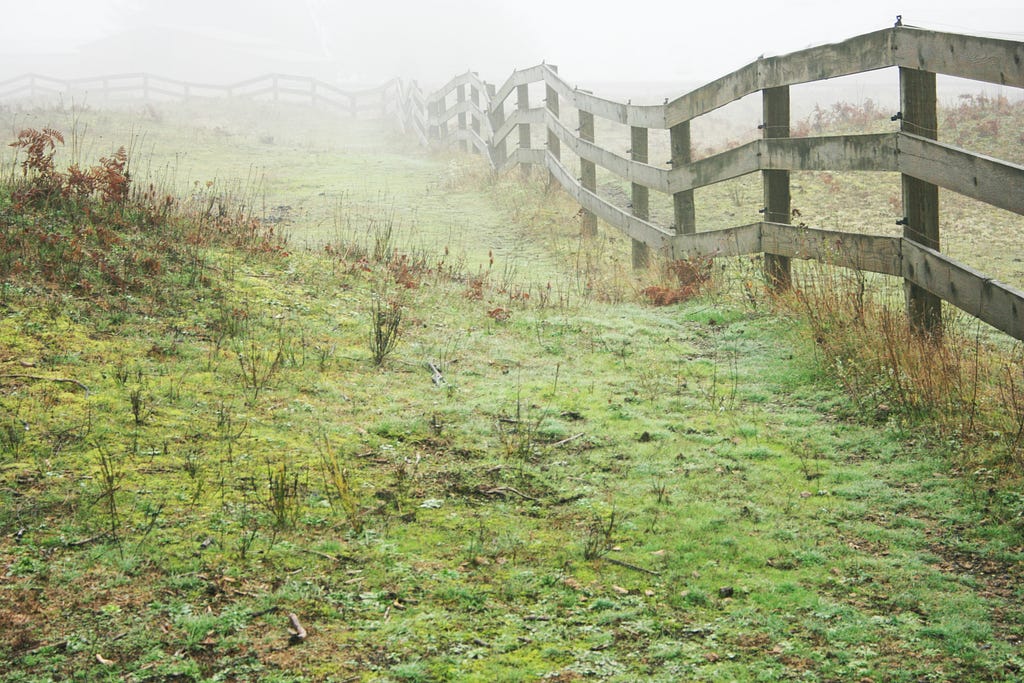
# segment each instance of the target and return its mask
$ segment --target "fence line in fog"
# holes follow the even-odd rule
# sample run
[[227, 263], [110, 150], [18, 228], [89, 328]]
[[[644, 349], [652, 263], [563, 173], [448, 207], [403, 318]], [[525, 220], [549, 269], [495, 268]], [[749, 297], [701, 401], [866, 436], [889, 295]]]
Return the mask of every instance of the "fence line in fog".
[[[653, 249], [675, 258], [714, 257], [764, 253], [767, 278], [778, 288], [790, 286], [792, 258], [809, 259], [904, 278], [909, 319], [916, 328], [937, 333], [941, 330], [941, 301], [946, 301], [1018, 339], [1024, 339], [1024, 294], [940, 253], [938, 187], [944, 188], [1024, 216], [1024, 167], [938, 142], [936, 74], [1024, 88], [1024, 43], [898, 26], [835, 43], [759, 60], [661, 105], [636, 105], [603, 98], [569, 85], [550, 64], [515, 71], [500, 87], [484, 82], [473, 71], [456, 76], [435, 92], [425, 93], [415, 81], [395, 79], [370, 90], [347, 91], [311, 78], [273, 74], [224, 86], [205, 85], [135, 73], [65, 81], [31, 74], [0, 83], [0, 98], [99, 98], [103, 103], [130, 100], [177, 101], [200, 97], [231, 97], [301, 102], [332, 107], [348, 115], [388, 118], [426, 147], [457, 145], [485, 156], [496, 173], [517, 166], [525, 173], [538, 165], [580, 204], [585, 234], [595, 233], [598, 218], [632, 238], [634, 264], [644, 264]], [[791, 171], [859, 171], [900, 173], [902, 186], [901, 238], [791, 226], [790, 177]], [[899, 69], [901, 110], [894, 116], [892, 133], [792, 138], [790, 134], [790, 86], [883, 69]], [[762, 97], [762, 139], [701, 159], [693, 160], [690, 121], [759, 91]], [[723, 230], [697, 231], [694, 190], [753, 173], [762, 175], [764, 220]], [[631, 144], [625, 155], [595, 140], [596, 117], [629, 127]], [[598, 193], [597, 167], [631, 184], [626, 206]], [[670, 169], [649, 163], [649, 130], [668, 130], [671, 154]], [[650, 218], [649, 199], [652, 190], [672, 198], [673, 224], [659, 226]], [[564, 151], [577, 158], [580, 174], [571, 173], [561, 158]], [[542, 106], [532, 104], [530, 85], [544, 86]], [[560, 112], [562, 105], [577, 111], [575, 120], [565, 124]], [[543, 126], [543, 146], [533, 146], [534, 127]]]
[[[898, 26], [831, 44], [759, 60], [664, 104], [643, 106], [606, 99], [569, 85], [550, 64], [515, 71], [499, 88], [482, 81], [472, 72], [458, 76], [425, 98], [411, 84], [399, 89], [408, 128], [417, 128], [426, 120], [425, 142], [435, 146], [455, 145], [484, 155], [498, 173], [516, 165], [526, 172], [533, 166], [544, 168], [581, 206], [584, 233], [594, 233], [598, 218], [633, 238], [635, 265], [645, 262], [653, 248], [676, 258], [732, 256], [763, 252], [767, 277], [777, 288], [789, 287], [791, 258], [810, 259], [903, 278], [906, 285], [908, 313], [915, 328], [936, 333], [941, 330], [941, 301], [945, 300], [1018, 339], [1024, 339], [1024, 293], [940, 254], [938, 190], [939, 186], [1018, 214], [1024, 214], [1024, 167], [937, 142], [936, 73], [1013, 87], [1024, 87], [1024, 43]], [[790, 225], [790, 171], [864, 171], [901, 173], [903, 214], [892, 217], [903, 229], [902, 238], [821, 230]], [[899, 70], [901, 111], [894, 116], [892, 133], [790, 138], [790, 86], [893, 67]], [[693, 190], [752, 173], [761, 174], [764, 194], [763, 221], [722, 230], [697, 232]], [[763, 97], [762, 139], [698, 160], [692, 159], [691, 120], [758, 91]], [[629, 127], [631, 143], [626, 155], [595, 140], [595, 116]], [[670, 170], [650, 163], [647, 153], [650, 129], [669, 130], [671, 154]], [[597, 166], [632, 185], [626, 206], [598, 193]], [[674, 224], [656, 225], [649, 216], [650, 191], [671, 196]], [[563, 151], [577, 158], [579, 178], [562, 162]], [[531, 99], [530, 84], [543, 84], [543, 102]], [[543, 146], [533, 146], [533, 127], [543, 127]], [[577, 110], [575, 120], [565, 123], [561, 106]]]
[[146, 73], [127, 73], [75, 79], [61, 79], [33, 74], [26, 74], [0, 83], [0, 101], [22, 99], [33, 101], [59, 99], [66, 101], [95, 102], [102, 104], [139, 101], [152, 102], [184, 101], [199, 98], [248, 98], [258, 100], [283, 101], [331, 107], [353, 117], [387, 117], [395, 113], [391, 108], [398, 100], [399, 79], [393, 79], [377, 87], [357, 90], [345, 90], [313, 78], [281, 74], [270, 74], [226, 85], [213, 85], [166, 78]]

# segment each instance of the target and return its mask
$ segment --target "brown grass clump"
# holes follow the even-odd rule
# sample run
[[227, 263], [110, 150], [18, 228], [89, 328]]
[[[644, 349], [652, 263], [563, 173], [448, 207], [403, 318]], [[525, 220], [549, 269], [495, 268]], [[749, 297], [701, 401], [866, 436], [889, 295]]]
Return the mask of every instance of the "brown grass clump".
[[886, 421], [930, 435], [963, 454], [969, 466], [995, 467], [1013, 478], [1024, 473], [1024, 355], [1019, 344], [1010, 347], [1004, 338], [987, 335], [985, 325], [948, 307], [944, 313], [945, 327], [941, 336], [916, 333], [896, 301], [888, 301], [864, 273], [817, 266], [804, 273], [791, 293], [778, 299], [782, 306], [807, 321], [807, 329], [820, 362], [843, 387], [850, 400], [853, 413], [870, 421]]
[[665, 279], [671, 284], [649, 286], [641, 290], [643, 297], [650, 303], [656, 306], [668, 306], [689, 300], [700, 293], [706, 284], [710, 281], [712, 269], [712, 260], [708, 258], [670, 260], [663, 268]]

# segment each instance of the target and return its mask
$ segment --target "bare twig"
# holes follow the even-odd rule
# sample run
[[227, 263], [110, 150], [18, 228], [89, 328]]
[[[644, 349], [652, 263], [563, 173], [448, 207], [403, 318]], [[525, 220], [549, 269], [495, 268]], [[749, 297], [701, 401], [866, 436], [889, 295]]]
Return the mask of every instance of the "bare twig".
[[66, 640], [55, 643], [43, 644], [21, 653], [24, 656], [30, 656], [38, 654], [43, 651], [51, 648], [60, 651], [66, 650], [69, 644], [69, 641]]
[[103, 533], [86, 538], [75, 541], [68, 541], [64, 543], [65, 547], [77, 547], [89, 544], [99, 539], [106, 537], [108, 533]]
[[432, 373], [432, 379], [436, 386], [443, 386], [447, 384], [447, 383], [438, 367], [432, 362], [428, 362], [427, 364]]
[[85, 392], [87, 396], [90, 394], [90, 389], [80, 381], [70, 378], [48, 377], [35, 375], [17, 374], [2, 374], [0, 379], [23, 379], [37, 381], [48, 381], [73, 384], [79, 387]]
[[301, 552], [319, 557], [335, 562], [341, 562], [342, 558], [338, 556], [333, 555], [319, 551], [303, 548], [296, 548]]
[[577, 439], [585, 435], [585, 432], [582, 432], [552, 444], [552, 447], [558, 447]]
[[533, 501], [537, 501], [540, 499], [528, 495], [512, 487], [506, 486], [502, 486], [489, 489], [484, 489], [480, 492], [486, 495], [495, 495], [505, 493], [513, 493], [524, 499]]
[[636, 571], [655, 576], [661, 576], [660, 572], [652, 570], [620, 560], [606, 556], [604, 559], [608, 562]]

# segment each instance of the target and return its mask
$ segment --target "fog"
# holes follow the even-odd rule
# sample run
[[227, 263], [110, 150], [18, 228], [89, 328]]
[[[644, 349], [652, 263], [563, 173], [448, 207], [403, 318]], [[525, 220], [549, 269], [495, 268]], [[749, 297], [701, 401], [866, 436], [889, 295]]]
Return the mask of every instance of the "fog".
[[513, 69], [545, 61], [558, 65], [563, 76], [583, 88], [612, 83], [661, 83], [677, 91], [732, 71], [761, 55], [780, 54], [892, 26], [898, 13], [908, 25], [1024, 40], [1024, 10], [1018, 0], [984, 2], [983, 6], [945, 0], [898, 5], [872, 0], [841, 4], [803, 1], [784, 3], [740, 1], [694, 5], [682, 2], [544, 2], [540, 0], [456, 2], [286, 0], [53, 0], [43, 3], [5, 1], [0, 28], [0, 79], [32, 72], [59, 78], [144, 71], [166, 77], [210, 83], [225, 83], [274, 71], [314, 76], [340, 85], [375, 84], [394, 76], [415, 78], [428, 88], [470, 68], [491, 82], [501, 83]]

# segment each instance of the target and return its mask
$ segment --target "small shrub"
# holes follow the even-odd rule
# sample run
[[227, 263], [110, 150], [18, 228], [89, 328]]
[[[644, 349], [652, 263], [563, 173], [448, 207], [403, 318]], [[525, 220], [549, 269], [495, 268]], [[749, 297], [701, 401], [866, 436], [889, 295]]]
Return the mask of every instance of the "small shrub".
[[370, 310], [370, 318], [371, 328], [369, 340], [369, 344], [374, 364], [378, 366], [382, 365], [384, 361], [395, 349], [399, 340], [403, 313], [403, 307], [400, 301], [393, 298], [385, 299], [375, 294], [371, 299]]
[[534, 461], [541, 455], [542, 447], [540, 429], [545, 416], [539, 411], [523, 405], [522, 400], [517, 397], [514, 415], [500, 417], [497, 421], [497, 431], [506, 459], [517, 465], [521, 473], [523, 468], [526, 464]]
[[641, 294], [645, 297], [648, 302], [655, 306], [668, 306], [683, 302], [693, 297], [694, 293], [692, 290], [684, 288], [675, 289], [659, 286], [650, 286], [641, 290]]
[[673, 305], [690, 299], [699, 294], [704, 286], [710, 281], [713, 261], [707, 257], [700, 257], [691, 259], [679, 259], [668, 262], [663, 269], [663, 279], [667, 280], [668, 285], [653, 285], [642, 289], [641, 293], [648, 302], [656, 306], [664, 306]]
[[266, 497], [264, 503], [274, 520], [275, 528], [279, 530], [291, 528], [297, 519], [300, 507], [299, 490], [299, 473], [289, 471], [286, 462], [282, 461], [276, 467], [268, 464]]
[[581, 541], [584, 560], [594, 560], [605, 556], [614, 547], [614, 537], [617, 530], [617, 522], [616, 513], [614, 508], [606, 518], [596, 514], [584, 527]]
[[264, 347], [254, 336], [236, 343], [236, 356], [239, 364], [241, 384], [251, 395], [251, 401], [255, 402], [266, 387], [273, 376], [282, 365], [284, 356], [280, 343], [274, 347]]
[[116, 544], [120, 557], [124, 558], [121, 532], [122, 524], [122, 516], [118, 494], [124, 474], [122, 464], [116, 460], [104, 446], [97, 444], [96, 448], [99, 471], [98, 479], [100, 490], [97, 500], [102, 504], [103, 512], [106, 517], [107, 532], [112, 541]]
[[497, 322], [507, 322], [511, 317], [511, 313], [508, 309], [501, 307], [497, 307], [487, 312], [488, 317]]
[[339, 506], [344, 513], [350, 529], [357, 534], [363, 531], [363, 511], [353, 483], [352, 475], [339, 459], [337, 450], [333, 448], [326, 435], [322, 435], [316, 442], [320, 457], [323, 476], [327, 489], [327, 495], [330, 502]]
[[465, 290], [463, 296], [470, 300], [478, 301], [483, 299], [484, 293], [484, 287], [488, 277], [484, 274], [470, 277], [467, 281]]

